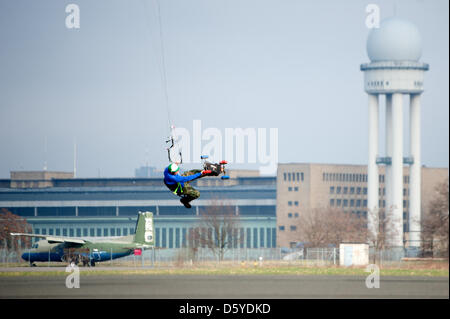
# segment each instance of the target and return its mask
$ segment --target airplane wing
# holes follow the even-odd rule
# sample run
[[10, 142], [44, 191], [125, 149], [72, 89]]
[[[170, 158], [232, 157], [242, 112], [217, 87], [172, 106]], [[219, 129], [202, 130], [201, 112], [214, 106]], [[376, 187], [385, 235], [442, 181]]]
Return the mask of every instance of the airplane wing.
[[50, 243], [65, 243], [82, 244], [87, 243], [87, 241], [79, 238], [66, 237], [62, 236], [43, 235], [37, 234], [16, 233], [9, 233], [13, 236], [24, 236], [41, 238], [45, 239]]

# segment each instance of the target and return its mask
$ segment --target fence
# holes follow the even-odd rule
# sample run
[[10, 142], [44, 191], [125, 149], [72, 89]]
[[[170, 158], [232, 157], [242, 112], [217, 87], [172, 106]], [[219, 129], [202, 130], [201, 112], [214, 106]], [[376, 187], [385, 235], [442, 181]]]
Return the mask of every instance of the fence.
[[[275, 261], [308, 265], [339, 265], [339, 248], [303, 248], [297, 249], [275, 248], [260, 248], [242, 249], [237, 248], [224, 251], [222, 260], [233, 263], [250, 262], [275, 262]], [[177, 249], [150, 249], [143, 251], [142, 256], [136, 256], [132, 255], [114, 260], [109, 260], [101, 263], [123, 265], [129, 264], [137, 266], [142, 264], [156, 266], [180, 264], [189, 263], [189, 264], [198, 263], [219, 262], [219, 256], [210, 249], [206, 248], [188, 249], [190, 248], [181, 248]], [[369, 251], [369, 263], [385, 264], [396, 261], [400, 261], [402, 256], [407, 256], [400, 251], [387, 249], [376, 251], [372, 247]], [[4, 249], [0, 249], [0, 263], [4, 264], [13, 263], [26, 263], [21, 259], [22, 254], [28, 252], [27, 249], [20, 251], [12, 251]]]

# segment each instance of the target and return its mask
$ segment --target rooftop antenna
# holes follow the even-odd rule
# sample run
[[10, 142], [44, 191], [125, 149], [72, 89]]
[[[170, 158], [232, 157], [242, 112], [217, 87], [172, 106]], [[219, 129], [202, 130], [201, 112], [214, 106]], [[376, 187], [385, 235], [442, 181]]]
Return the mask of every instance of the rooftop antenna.
[[46, 171], [47, 171], [47, 136], [45, 136], [44, 141], [44, 165], [43, 170]]
[[76, 138], [74, 138], [74, 150], [73, 167], [73, 177], [76, 178], [76, 174], [77, 162], [76, 164], [77, 157], [77, 153], [76, 153], [77, 151]]

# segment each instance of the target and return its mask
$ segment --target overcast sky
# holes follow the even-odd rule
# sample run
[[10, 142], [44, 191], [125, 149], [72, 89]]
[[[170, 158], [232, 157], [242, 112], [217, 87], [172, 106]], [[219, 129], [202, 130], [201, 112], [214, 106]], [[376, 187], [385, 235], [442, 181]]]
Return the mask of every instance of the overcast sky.
[[[367, 3], [380, 5], [382, 19], [395, 15], [409, 20], [418, 26], [423, 39], [422, 61], [431, 64], [425, 76], [425, 91], [422, 97], [422, 163], [428, 166], [448, 168], [449, 106], [449, 5], [447, 0], [374, 1], [348, 0], [343, 1], [251, 0], [160, 0], [161, 15], [171, 119], [177, 127], [192, 129], [193, 120], [201, 120], [203, 128], [214, 127], [224, 132], [225, 128], [278, 128], [279, 162], [311, 162], [345, 164], [367, 164], [368, 118], [367, 96], [363, 89], [363, 73], [358, 69], [361, 63], [369, 62], [366, 52], [366, 39], [369, 31], [365, 25]], [[9, 178], [10, 170], [42, 170], [46, 161], [48, 170], [73, 171], [73, 142], [77, 141], [77, 177], [134, 177], [134, 169], [146, 163], [160, 168], [168, 163], [164, 140], [168, 131], [168, 118], [161, 75], [161, 49], [156, 0], [112, 1], [31, 1], [0, 1], [0, 178]], [[71, 2], [80, 7], [80, 29], [67, 29], [65, 8]], [[408, 108], [405, 107], [405, 156], [408, 155]], [[235, 165], [240, 168], [258, 168], [259, 164]], [[384, 150], [384, 137], [379, 146]]]

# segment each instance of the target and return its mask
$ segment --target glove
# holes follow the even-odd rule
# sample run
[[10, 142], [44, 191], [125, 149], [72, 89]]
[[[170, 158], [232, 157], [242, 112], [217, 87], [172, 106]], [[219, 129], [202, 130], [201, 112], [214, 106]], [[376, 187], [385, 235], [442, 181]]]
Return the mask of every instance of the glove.
[[203, 175], [211, 174], [213, 172], [210, 170], [204, 170], [201, 172], [202, 174]]

